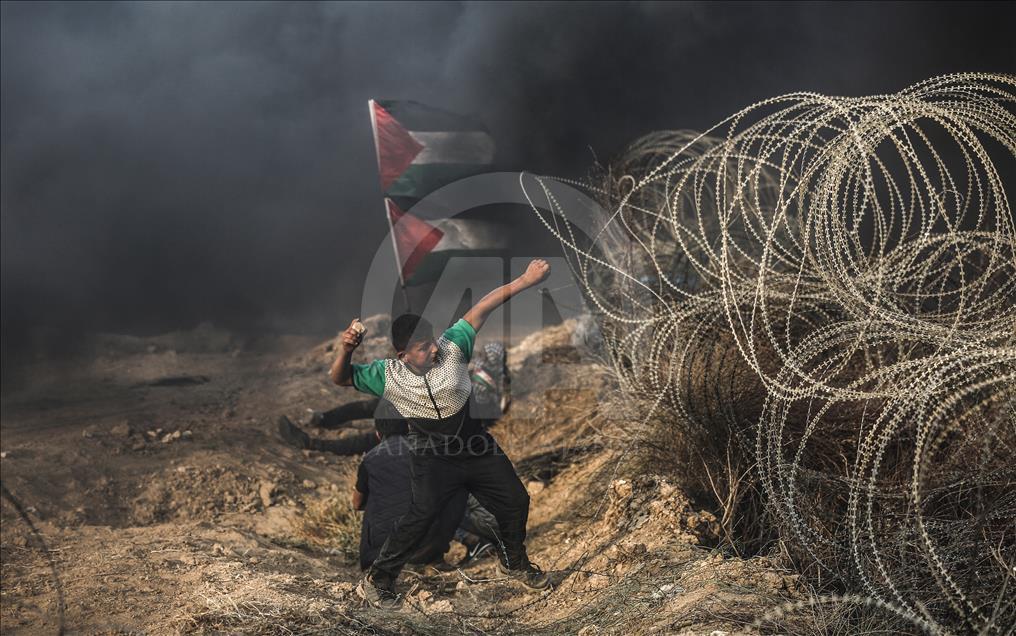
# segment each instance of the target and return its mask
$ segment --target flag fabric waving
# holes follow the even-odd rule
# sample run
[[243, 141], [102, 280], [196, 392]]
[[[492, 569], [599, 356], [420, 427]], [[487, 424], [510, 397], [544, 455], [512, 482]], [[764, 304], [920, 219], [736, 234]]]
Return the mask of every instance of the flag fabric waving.
[[501, 248], [490, 226], [479, 221], [459, 219], [425, 220], [413, 215], [412, 206], [428, 194], [453, 181], [486, 171], [493, 162], [495, 145], [492, 138], [480, 123], [473, 119], [415, 102], [370, 100], [369, 105], [382, 189], [385, 197], [385, 212], [392, 229], [393, 243], [403, 285], [413, 285], [431, 281], [438, 275], [449, 257], [456, 254], [485, 252]]

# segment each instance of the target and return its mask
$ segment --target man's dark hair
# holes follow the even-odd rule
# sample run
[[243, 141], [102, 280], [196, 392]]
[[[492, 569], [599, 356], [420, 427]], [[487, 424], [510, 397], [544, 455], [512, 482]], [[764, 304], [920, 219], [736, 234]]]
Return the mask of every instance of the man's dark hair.
[[407, 313], [399, 316], [392, 323], [392, 343], [397, 352], [405, 351], [412, 342], [433, 339], [433, 329], [431, 324], [419, 315]]

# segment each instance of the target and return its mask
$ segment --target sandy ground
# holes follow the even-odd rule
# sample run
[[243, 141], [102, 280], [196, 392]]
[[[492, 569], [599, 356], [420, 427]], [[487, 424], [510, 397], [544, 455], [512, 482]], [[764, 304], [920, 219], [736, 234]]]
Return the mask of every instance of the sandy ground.
[[[358, 459], [292, 449], [275, 436], [275, 420], [281, 413], [305, 423], [309, 409], [326, 409], [361, 396], [329, 384], [326, 375], [332, 345], [295, 337], [245, 342], [210, 327], [152, 338], [98, 336], [86, 354], [65, 362], [38, 361], [3, 382], [1, 463], [3, 484], [39, 532], [35, 533], [6, 496], [2, 507], [2, 633], [86, 633], [550, 633], [607, 634], [678, 633], [711, 634], [754, 632], [750, 620], [781, 602], [802, 597], [797, 578], [771, 558], [736, 559], [715, 550], [717, 526], [710, 512], [697, 510], [671, 481], [639, 463], [619, 436], [615, 392], [605, 371], [575, 351], [570, 324], [542, 331], [511, 350], [515, 395], [512, 413], [493, 430], [528, 485], [532, 498], [529, 542], [532, 559], [554, 574], [555, 590], [536, 594], [498, 577], [490, 559], [450, 572], [407, 572], [400, 582], [408, 601], [400, 613], [381, 613], [363, 606], [353, 590], [360, 573], [351, 556], [358, 519], [343, 508]], [[379, 338], [368, 341], [358, 356], [385, 355], [388, 346]], [[321, 526], [321, 510], [331, 511], [332, 526]], [[452, 561], [463, 552], [457, 544], [447, 558]]]

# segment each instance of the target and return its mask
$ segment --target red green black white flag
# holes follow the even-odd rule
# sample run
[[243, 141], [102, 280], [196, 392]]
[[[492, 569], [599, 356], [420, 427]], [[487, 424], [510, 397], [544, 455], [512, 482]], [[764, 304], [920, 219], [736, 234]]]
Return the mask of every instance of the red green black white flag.
[[370, 100], [369, 105], [382, 190], [385, 197], [385, 211], [392, 229], [393, 243], [403, 285], [420, 284], [434, 279], [450, 256], [498, 249], [500, 243], [491, 228], [481, 221], [452, 218], [426, 221], [413, 214], [412, 207], [419, 200], [445, 185], [466, 177], [488, 171], [493, 161], [495, 148], [493, 140], [482, 124], [471, 118], [410, 101]]

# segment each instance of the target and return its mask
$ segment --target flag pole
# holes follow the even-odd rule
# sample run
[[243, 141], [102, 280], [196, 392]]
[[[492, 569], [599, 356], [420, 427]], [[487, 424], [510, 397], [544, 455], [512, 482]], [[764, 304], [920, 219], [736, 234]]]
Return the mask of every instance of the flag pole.
[[389, 233], [391, 237], [394, 257], [399, 278], [400, 287], [405, 305], [405, 313], [411, 313], [412, 310], [407, 289], [403, 278], [402, 265], [400, 262], [393, 224], [390, 211], [388, 207], [388, 199], [385, 197], [385, 215], [389, 228]]
[[[401, 289], [407, 313], [411, 313], [411, 305], [402, 272], [402, 265], [400, 262], [398, 249], [395, 238], [394, 227], [391, 218], [391, 213], [388, 204], [388, 200], [386, 196], [384, 199], [385, 206], [385, 216], [389, 229], [389, 234], [392, 240], [393, 254], [399, 278], [400, 289]], [[378, 164], [379, 176], [381, 173], [380, 140], [379, 142], [375, 109], [375, 99], [368, 99], [368, 106], [375, 148]]]

